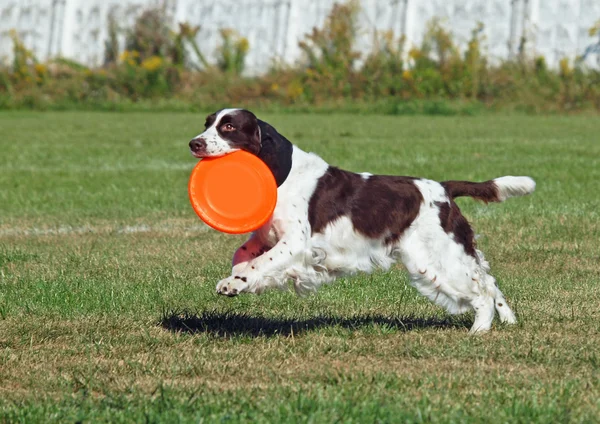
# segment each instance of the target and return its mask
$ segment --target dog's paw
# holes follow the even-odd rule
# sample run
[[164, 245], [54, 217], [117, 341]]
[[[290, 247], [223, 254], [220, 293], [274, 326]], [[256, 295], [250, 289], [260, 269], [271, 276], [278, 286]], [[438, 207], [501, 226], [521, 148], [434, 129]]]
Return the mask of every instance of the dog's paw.
[[231, 276], [224, 279], [219, 282], [216, 287], [217, 294], [223, 295], [227, 296], [232, 297], [244, 292], [248, 287], [248, 285], [245, 277], [235, 276]]

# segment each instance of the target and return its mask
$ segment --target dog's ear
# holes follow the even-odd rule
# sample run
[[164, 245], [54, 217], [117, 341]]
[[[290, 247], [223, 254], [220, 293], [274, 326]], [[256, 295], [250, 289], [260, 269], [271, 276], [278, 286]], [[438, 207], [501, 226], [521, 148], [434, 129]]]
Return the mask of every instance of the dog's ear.
[[270, 125], [264, 121], [258, 120], [258, 126], [261, 148], [258, 157], [265, 162], [272, 172], [279, 187], [283, 184], [290, 172], [292, 164], [292, 159], [293, 147], [292, 143], [280, 134]]
[[211, 114], [206, 117], [205, 123], [204, 128], [205, 126], [205, 131], [207, 129], [214, 124], [215, 121], [218, 113], [220, 112], [218, 111], [216, 112]]
[[256, 124], [253, 135], [251, 137], [251, 145], [257, 150], [255, 151], [251, 151], [251, 153], [256, 154], [254, 155], [260, 156], [260, 151], [262, 147], [262, 141], [260, 124], [260, 120], [256, 119]]

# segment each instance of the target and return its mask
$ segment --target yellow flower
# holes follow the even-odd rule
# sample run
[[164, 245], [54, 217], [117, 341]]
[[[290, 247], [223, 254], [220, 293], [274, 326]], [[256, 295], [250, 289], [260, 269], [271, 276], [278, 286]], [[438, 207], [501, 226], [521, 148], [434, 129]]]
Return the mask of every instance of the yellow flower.
[[237, 43], [238, 49], [240, 52], [245, 53], [249, 50], [249, 43], [246, 37], [241, 37]]
[[271, 90], [274, 91], [278, 91], [280, 87], [279, 84], [275, 83], [274, 82], [271, 86]]
[[144, 69], [150, 72], [154, 72], [155, 71], [161, 67], [163, 62], [162, 58], [158, 56], [152, 56], [142, 61], [141, 66]]
[[417, 48], [411, 48], [408, 53], [410, 58], [414, 60], [416, 60], [422, 56], [422, 55], [421, 51]]
[[560, 74], [564, 77], [567, 77], [571, 75], [573, 71], [569, 64], [569, 60], [568, 58], [564, 58], [559, 61]]
[[139, 52], [135, 51], [124, 50], [120, 55], [119, 58], [120, 61], [129, 63], [134, 61], [134, 59], [139, 57]]
[[402, 78], [406, 80], [412, 80], [412, 74], [410, 70], [404, 70], [402, 74]]
[[590, 37], [592, 37], [599, 33], [600, 33], [600, 20], [598, 20], [589, 30], [588, 32]]
[[35, 72], [40, 76], [44, 76], [47, 72], [47, 68], [46, 65], [38, 63], [34, 65]]
[[299, 82], [295, 81], [290, 84], [287, 88], [286, 93], [287, 97], [291, 100], [295, 100], [302, 95], [304, 91], [303, 88]]
[[394, 32], [392, 31], [384, 31], [383, 34], [383, 40], [389, 45], [391, 45], [393, 43], [394, 39]]
[[233, 29], [229, 28], [224, 28], [220, 30], [221, 36], [224, 38], [229, 38], [234, 35], [235, 31]]
[[130, 54], [128, 50], [124, 50], [119, 56], [119, 60], [122, 62], [124, 62], [129, 58], [129, 54]]

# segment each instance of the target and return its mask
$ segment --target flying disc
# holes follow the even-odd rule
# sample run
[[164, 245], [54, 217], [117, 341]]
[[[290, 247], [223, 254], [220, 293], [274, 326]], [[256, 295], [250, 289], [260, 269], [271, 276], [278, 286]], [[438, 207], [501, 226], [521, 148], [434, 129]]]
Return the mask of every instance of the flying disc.
[[245, 151], [238, 151], [218, 158], [204, 158], [195, 166], [191, 174], [188, 186], [189, 197], [194, 210], [203, 221], [214, 229], [227, 233], [238, 234], [251, 232], [259, 228], [267, 222], [274, 211], [277, 200], [277, 187], [275, 179], [271, 171], [265, 163], [257, 157]]

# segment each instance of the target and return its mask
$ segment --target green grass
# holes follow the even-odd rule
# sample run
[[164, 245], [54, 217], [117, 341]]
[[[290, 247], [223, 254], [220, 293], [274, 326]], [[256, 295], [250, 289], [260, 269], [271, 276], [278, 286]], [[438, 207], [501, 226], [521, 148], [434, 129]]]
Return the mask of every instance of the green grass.
[[0, 421], [19, 422], [483, 422], [594, 422], [600, 418], [600, 190], [600, 121], [593, 117], [397, 117], [346, 115], [261, 115], [299, 146], [347, 169], [444, 179], [482, 180], [504, 175], [531, 175], [539, 182], [535, 195], [487, 206], [462, 198], [459, 203], [482, 237], [478, 241], [492, 265], [492, 270], [520, 321], [515, 327], [496, 325], [491, 333], [477, 338], [466, 335], [473, 316], [450, 316], [417, 295], [400, 266], [388, 272], [342, 280], [312, 296], [300, 299], [290, 292], [273, 292], [260, 296], [219, 297], [213, 292], [217, 281], [227, 275], [231, 254], [244, 237], [223, 235], [206, 228], [193, 213], [187, 199], [186, 182], [195, 160], [188, 154], [187, 141], [201, 130], [204, 114], [151, 114], [4, 112], [0, 118]]

